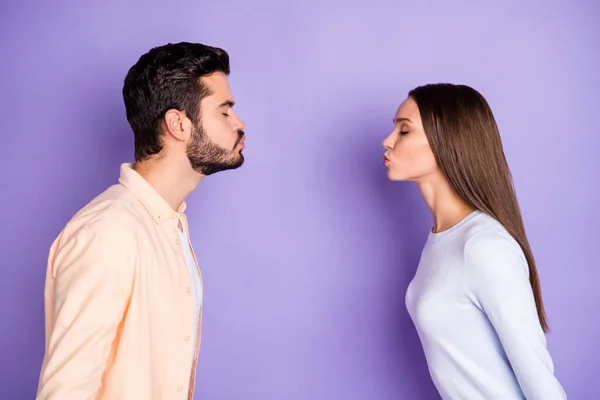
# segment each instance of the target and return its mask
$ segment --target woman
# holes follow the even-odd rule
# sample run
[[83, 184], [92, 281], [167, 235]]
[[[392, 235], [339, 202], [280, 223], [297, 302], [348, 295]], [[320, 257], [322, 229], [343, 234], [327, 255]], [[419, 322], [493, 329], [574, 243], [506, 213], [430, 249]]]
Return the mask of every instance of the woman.
[[443, 399], [566, 399], [566, 394], [554, 375], [553, 362], [547, 350], [544, 332], [548, 331], [536, 266], [527, 238], [495, 119], [487, 102], [477, 91], [467, 86], [446, 84], [433, 84], [415, 88], [399, 107], [394, 119], [395, 129], [383, 142], [385, 149], [384, 162], [391, 180], [416, 182], [433, 215], [434, 225], [423, 250], [418, 268], [406, 294], [407, 307], [418, 332], [433, 381]]

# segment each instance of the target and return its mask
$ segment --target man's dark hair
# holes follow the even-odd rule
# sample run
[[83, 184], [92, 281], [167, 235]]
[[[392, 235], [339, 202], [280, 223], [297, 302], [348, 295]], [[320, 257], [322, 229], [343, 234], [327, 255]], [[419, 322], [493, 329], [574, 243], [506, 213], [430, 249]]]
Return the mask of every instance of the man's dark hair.
[[125, 79], [122, 92], [128, 121], [132, 128], [135, 140], [135, 161], [142, 161], [160, 152], [163, 146], [161, 138], [161, 122], [169, 108], [184, 111], [195, 125], [200, 121], [199, 108], [201, 99], [210, 94], [208, 88], [201, 83], [200, 78], [216, 72], [230, 74], [229, 55], [225, 50], [197, 43], [182, 42], [153, 48], [147, 53], [141, 56], [135, 65], [130, 68]]

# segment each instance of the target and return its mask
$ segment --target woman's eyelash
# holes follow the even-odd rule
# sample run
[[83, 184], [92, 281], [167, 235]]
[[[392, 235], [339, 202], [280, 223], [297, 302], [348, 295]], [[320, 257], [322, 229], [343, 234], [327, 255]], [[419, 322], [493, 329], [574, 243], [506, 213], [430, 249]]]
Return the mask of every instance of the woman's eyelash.
[[405, 135], [409, 133], [408, 131], [400, 131], [401, 136], [402, 135]]

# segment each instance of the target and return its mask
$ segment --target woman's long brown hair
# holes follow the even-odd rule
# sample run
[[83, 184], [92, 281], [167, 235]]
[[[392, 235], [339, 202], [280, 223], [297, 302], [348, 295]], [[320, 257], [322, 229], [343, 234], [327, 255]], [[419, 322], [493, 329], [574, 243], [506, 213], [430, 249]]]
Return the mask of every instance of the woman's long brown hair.
[[549, 328], [543, 304], [540, 284], [535, 262], [526, 234], [520, 209], [514, 189], [512, 177], [504, 152], [497, 124], [490, 107], [485, 98], [477, 90], [464, 85], [442, 84], [431, 84], [414, 88], [408, 95], [417, 102], [424, 129], [434, 155], [440, 168], [457, 194], [472, 207], [489, 215], [501, 223], [504, 227], [518, 243], [525, 255], [529, 269], [529, 278], [536, 304], [539, 321], [544, 332], [548, 332]]

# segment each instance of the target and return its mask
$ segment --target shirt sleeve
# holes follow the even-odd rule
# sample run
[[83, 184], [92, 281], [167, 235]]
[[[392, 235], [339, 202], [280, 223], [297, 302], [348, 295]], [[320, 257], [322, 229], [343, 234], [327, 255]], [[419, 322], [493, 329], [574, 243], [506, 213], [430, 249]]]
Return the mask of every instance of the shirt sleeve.
[[118, 329], [127, 307], [133, 283], [135, 264], [131, 235], [119, 227], [99, 224], [82, 230], [57, 247], [54, 259], [48, 273], [52, 276], [54, 287], [54, 300], [53, 311], [48, 314], [50, 329], [47, 333], [47, 351], [40, 377], [37, 400], [93, 400], [97, 398], [106, 365], [113, 349]]
[[514, 239], [499, 232], [481, 232], [469, 239], [465, 246], [465, 285], [472, 301], [486, 314], [494, 328], [504, 349], [525, 397], [530, 400], [543, 400], [566, 399], [566, 394], [554, 374], [554, 366], [546, 345], [546, 338], [539, 322], [535, 301], [529, 279], [529, 273], [527, 261], [519, 245]]

